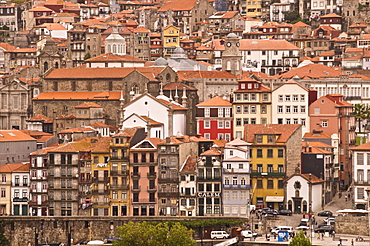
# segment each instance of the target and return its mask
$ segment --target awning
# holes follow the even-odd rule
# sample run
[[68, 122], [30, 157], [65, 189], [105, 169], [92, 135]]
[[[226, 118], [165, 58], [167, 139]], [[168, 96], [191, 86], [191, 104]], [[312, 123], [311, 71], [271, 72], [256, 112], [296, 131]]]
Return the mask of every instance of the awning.
[[284, 200], [284, 196], [266, 196], [266, 202], [283, 202]]

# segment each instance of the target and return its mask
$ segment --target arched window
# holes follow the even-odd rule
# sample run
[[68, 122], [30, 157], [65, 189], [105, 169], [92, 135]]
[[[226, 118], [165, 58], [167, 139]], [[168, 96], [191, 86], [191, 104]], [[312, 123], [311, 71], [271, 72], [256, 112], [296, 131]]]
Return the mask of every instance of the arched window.
[[111, 45], [109, 43], [107, 46], [107, 49], [106, 53], [111, 53]]
[[45, 73], [48, 69], [48, 63], [46, 62], [44, 62], [44, 71]]
[[117, 45], [113, 44], [113, 49], [112, 53], [115, 54], [116, 54], [117, 50], [116, 52], [116, 46]]
[[231, 70], [231, 62], [229, 61], [227, 61], [226, 70], [229, 71]]
[[55, 68], [59, 68], [59, 63], [57, 62], [55, 62]]

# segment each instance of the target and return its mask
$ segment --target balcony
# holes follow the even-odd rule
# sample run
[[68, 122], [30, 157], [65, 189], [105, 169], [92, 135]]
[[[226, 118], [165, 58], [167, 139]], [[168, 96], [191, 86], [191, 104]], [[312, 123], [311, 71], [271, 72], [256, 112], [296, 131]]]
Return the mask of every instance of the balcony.
[[28, 202], [28, 198], [24, 197], [22, 198], [18, 197], [14, 197], [13, 200], [13, 202]]
[[129, 175], [129, 171], [127, 170], [120, 171], [116, 170], [113, 171], [113, 170], [110, 172], [111, 176], [125, 176]]
[[109, 195], [110, 191], [108, 190], [93, 190], [92, 193], [94, 195]]
[[92, 194], [92, 192], [90, 191], [79, 191], [79, 194], [82, 196], [88, 196]]
[[132, 190], [133, 192], [136, 191], [141, 191], [141, 186], [132, 186]]
[[259, 172], [256, 170], [252, 170], [250, 176], [253, 177], [285, 177], [285, 172], [281, 172], [278, 170], [274, 170], [271, 172]]
[[178, 177], [170, 178], [165, 178], [159, 177], [158, 179], [158, 183], [177, 183], [179, 182], [179, 178]]
[[163, 192], [158, 192], [158, 197], [176, 197], [178, 198], [180, 194], [178, 191], [164, 191], [166, 192], [161, 191]]
[[128, 185], [122, 185], [114, 184], [109, 187], [112, 189], [121, 189], [125, 190], [128, 189]]
[[131, 177], [134, 178], [140, 178], [140, 172], [135, 172], [137, 173], [131, 172]]
[[97, 183], [103, 183], [110, 182], [110, 178], [108, 177], [93, 177], [92, 180], [92, 182]]
[[110, 159], [112, 160], [110, 161], [116, 161], [114, 160], [120, 161], [124, 160], [128, 161], [129, 160], [128, 156], [122, 156], [116, 155], [112, 155]]
[[156, 191], [157, 189], [157, 187], [155, 186], [147, 186], [147, 190], [150, 191]]
[[134, 203], [156, 203], [156, 199], [154, 197], [153, 199], [147, 198], [140, 198], [138, 199], [132, 199], [131, 202]]
[[149, 172], [148, 174], [147, 172], [147, 177], [150, 178], [156, 178], [156, 172]]
[[89, 183], [92, 181], [89, 179], [80, 179], [79, 182], [82, 183]]
[[226, 185], [228, 184], [223, 184], [223, 188], [232, 189], [251, 189], [251, 185], [246, 185], [239, 184], [235, 185], [231, 184]]
[[221, 181], [221, 177], [198, 177], [197, 181], [200, 182], [208, 182]]

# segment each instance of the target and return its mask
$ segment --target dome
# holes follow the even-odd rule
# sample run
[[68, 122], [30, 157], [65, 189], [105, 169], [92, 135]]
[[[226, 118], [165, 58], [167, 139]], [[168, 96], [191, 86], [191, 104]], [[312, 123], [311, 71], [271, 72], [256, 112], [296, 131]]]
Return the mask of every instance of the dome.
[[227, 38], [237, 38], [237, 35], [234, 33], [229, 33], [227, 36]]
[[168, 64], [167, 60], [161, 57], [159, 58], [156, 60], [155, 59], [154, 66], [162, 67], [160, 66], [167, 66]]
[[173, 53], [174, 54], [185, 54], [184, 50], [180, 47], [179, 47], [175, 48], [175, 49]]

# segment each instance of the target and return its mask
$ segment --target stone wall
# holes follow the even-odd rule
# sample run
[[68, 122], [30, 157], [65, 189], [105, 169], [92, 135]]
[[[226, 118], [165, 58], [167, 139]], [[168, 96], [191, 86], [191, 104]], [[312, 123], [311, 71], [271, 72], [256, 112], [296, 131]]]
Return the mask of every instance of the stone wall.
[[335, 218], [336, 223], [335, 226], [335, 232], [341, 234], [362, 235], [367, 235], [369, 234], [368, 229], [369, 222], [367, 216], [340, 216]]
[[[6, 237], [11, 241], [11, 246], [35, 246], [35, 236], [38, 235], [38, 243], [67, 242], [69, 233], [74, 243], [76, 243], [81, 240], [101, 240], [107, 238], [114, 237], [116, 232], [116, 227], [120, 226], [129, 221], [157, 221], [159, 222], [167, 220], [184, 220], [184, 218], [176, 217], [111, 217], [107, 216], [85, 217], [81, 216], [77, 217], [33, 217], [11, 216], [4, 216], [0, 218], [8, 223], [4, 228]], [[213, 219], [207, 217], [201, 218], [197, 217], [191, 218], [186, 216], [186, 220]], [[221, 217], [224, 219], [247, 220], [244, 218], [239, 218]]]

